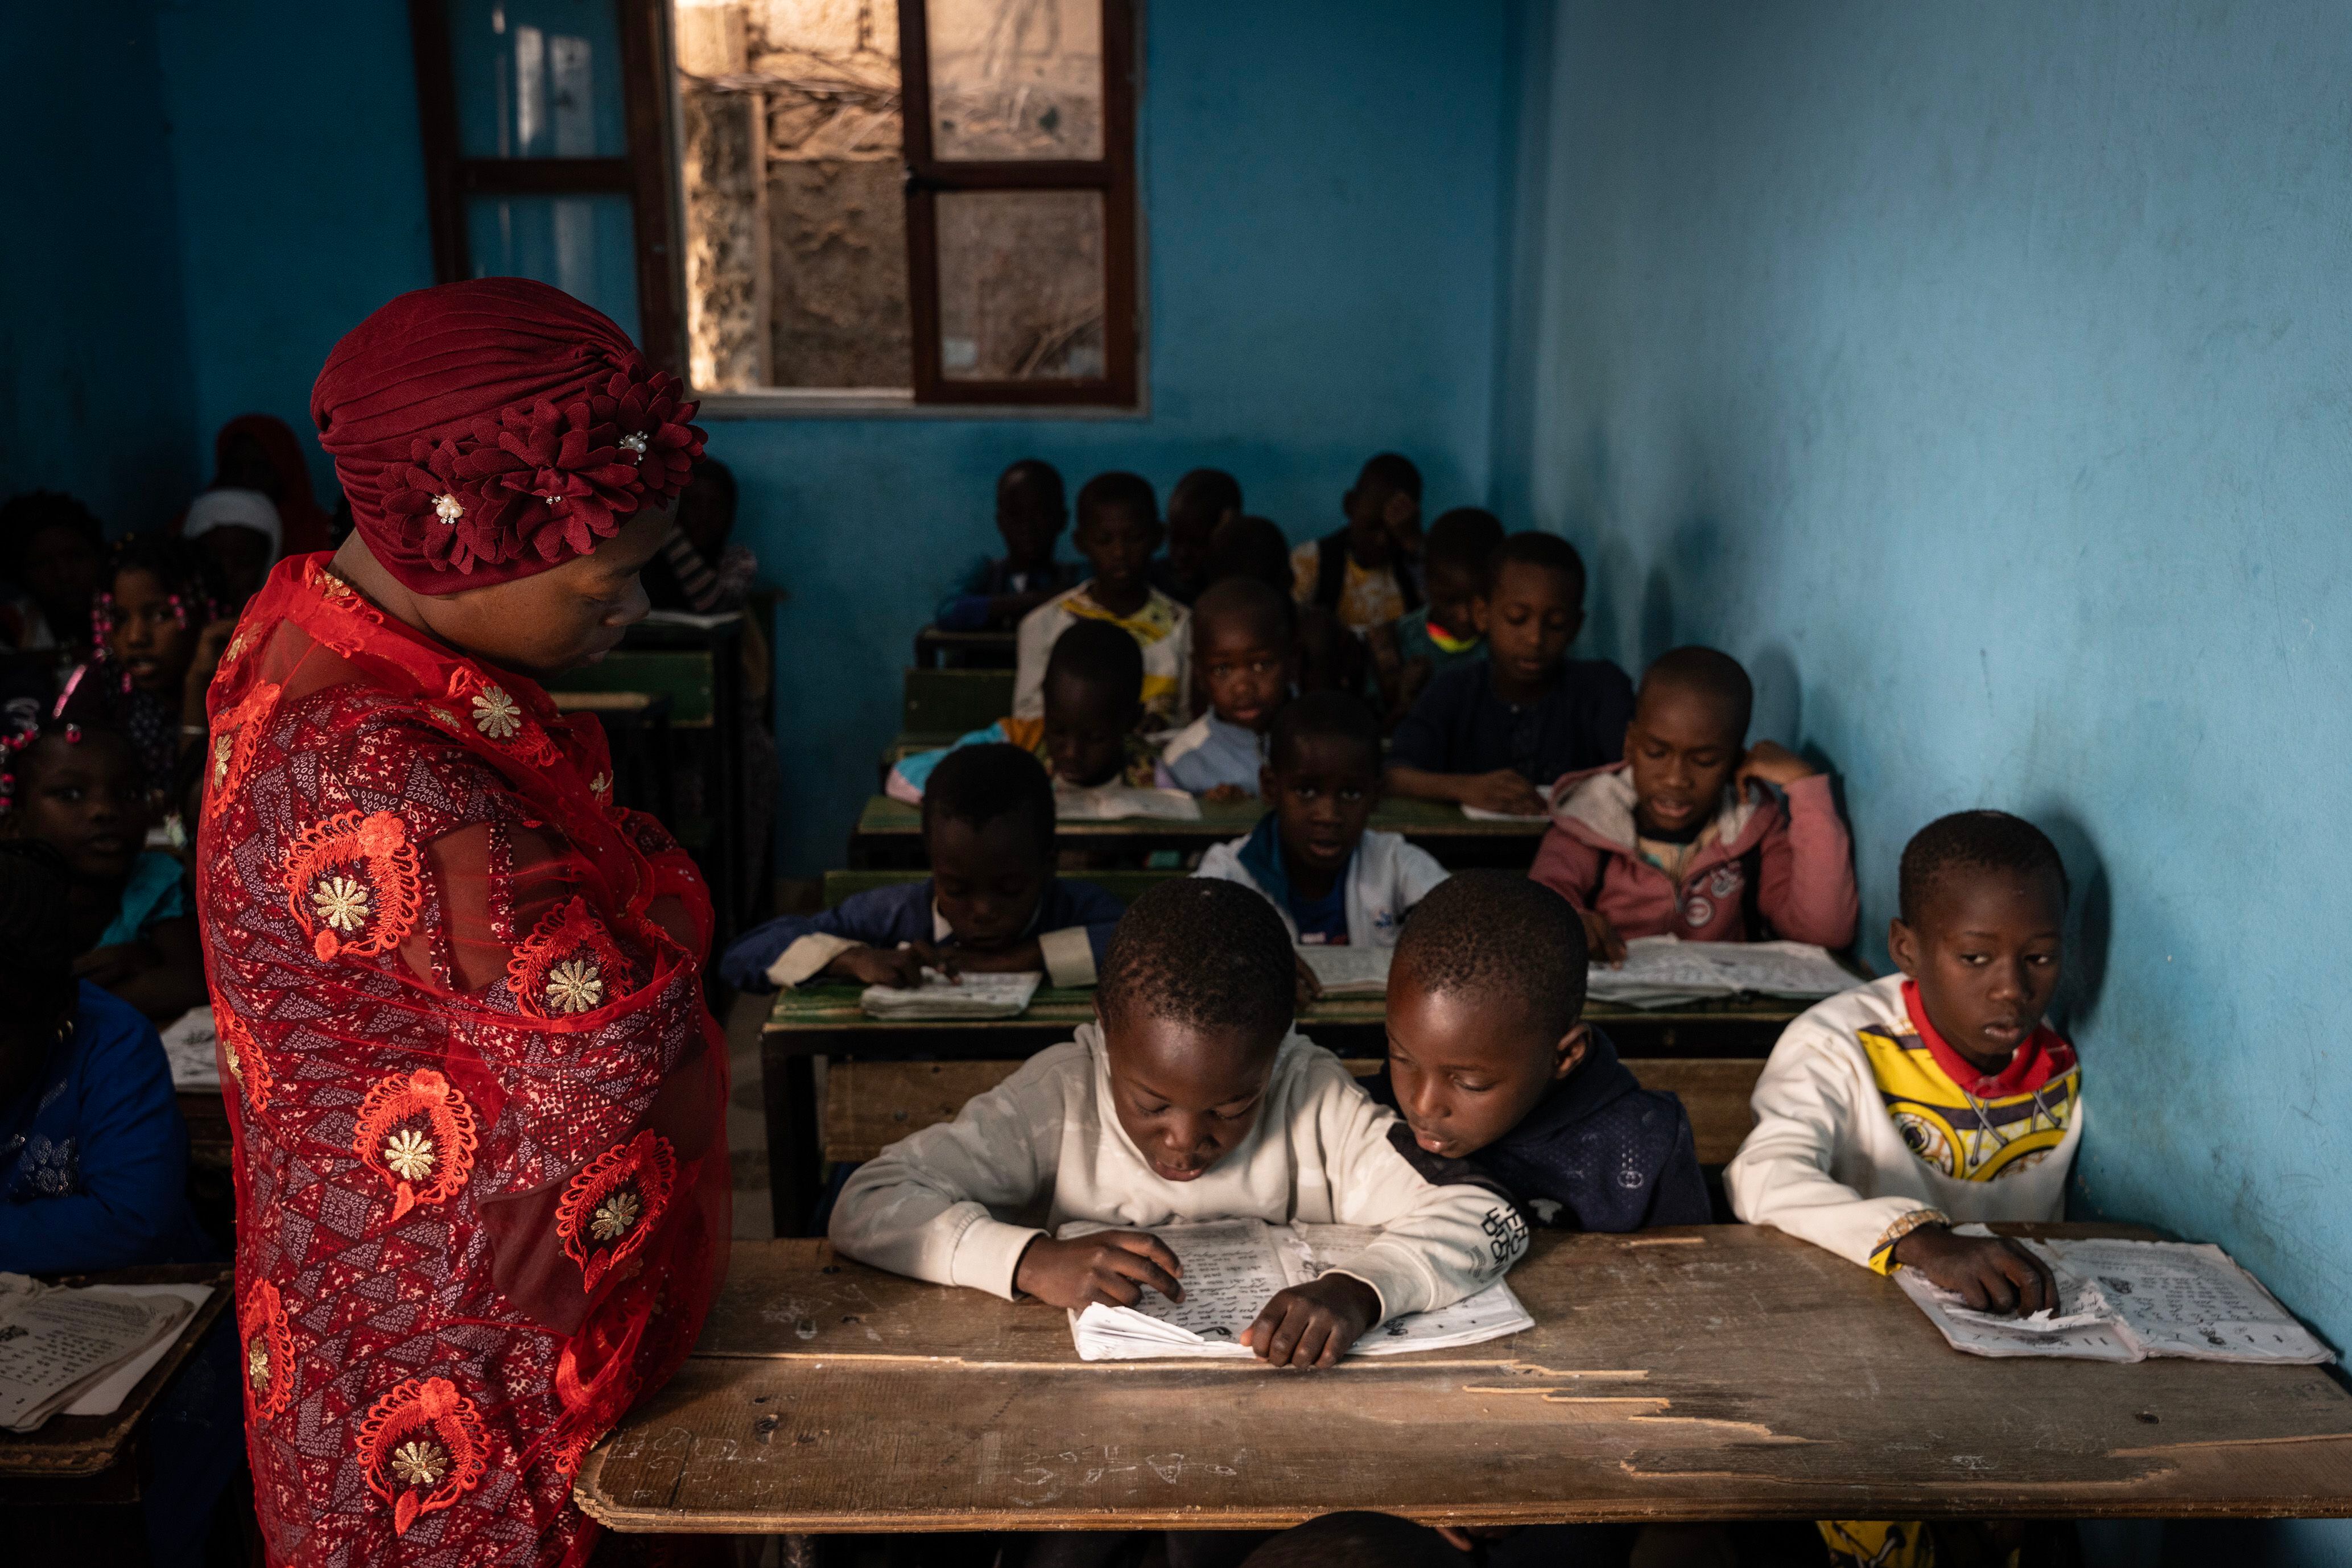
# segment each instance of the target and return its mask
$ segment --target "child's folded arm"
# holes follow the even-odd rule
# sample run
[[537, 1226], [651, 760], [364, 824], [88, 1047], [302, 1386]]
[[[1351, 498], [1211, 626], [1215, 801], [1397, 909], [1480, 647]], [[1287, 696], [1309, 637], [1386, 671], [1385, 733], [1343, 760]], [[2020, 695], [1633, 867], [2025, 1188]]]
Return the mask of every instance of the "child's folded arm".
[[1334, 1058], [1326, 1059], [1316, 1078], [1314, 1112], [1318, 1122], [1335, 1215], [1340, 1223], [1378, 1227], [1382, 1233], [1344, 1273], [1366, 1282], [1380, 1298], [1381, 1320], [1448, 1305], [1475, 1293], [1501, 1277], [1526, 1249], [1529, 1231], [1514, 1205], [1496, 1187], [1468, 1184], [1442, 1184], [1423, 1174], [1398, 1147], [1391, 1130], [1403, 1126], [1395, 1114], [1373, 1102]]
[[721, 976], [737, 990], [763, 993], [801, 985], [823, 972], [841, 952], [859, 945], [893, 946], [904, 940], [927, 940], [930, 934], [927, 917], [919, 929], [901, 929], [904, 922], [896, 918], [911, 896], [928, 918], [928, 906], [919, 890], [929, 884], [911, 884], [906, 889], [880, 889], [852, 896], [836, 908], [809, 916], [782, 916], [758, 926], [730, 945], [720, 961]]
[[0, 1268], [21, 1273], [96, 1271], [152, 1262], [154, 1245], [167, 1234], [175, 1205], [182, 1204], [187, 1168], [187, 1137], [176, 1105], [166, 1057], [150, 1027], [105, 1042], [94, 1050], [84, 1078], [88, 1091], [76, 1133], [79, 1193], [0, 1205]]
[[1725, 1184], [1736, 1215], [1746, 1223], [1771, 1226], [1863, 1266], [1886, 1270], [1893, 1244], [1920, 1215], [1936, 1215], [1932, 1206], [1906, 1196], [1866, 1198], [1832, 1175], [1840, 1149], [1859, 1143], [1856, 1111], [1884, 1115], [1874, 1084], [1856, 1083], [1854, 1067], [1798, 1032], [1807, 1026], [1801, 1019], [1776, 1047], [1750, 1100], [1758, 1121], [1725, 1171]]
[[1779, 937], [1838, 949], [1853, 942], [1859, 913], [1849, 834], [1837, 811], [1829, 774], [1815, 774], [1793, 781], [1786, 786], [1787, 815], [1783, 822], [1766, 837], [1760, 847], [1759, 904]]
[[1528, 876], [1557, 892], [1580, 912], [1591, 910], [1601, 879], [1605, 859], [1602, 852], [1554, 822], [1545, 832]]
[[1034, 1199], [1047, 1180], [1061, 1138], [1063, 1110], [1057, 1085], [1071, 1068], [1067, 1053], [1077, 1052], [1080, 1070], [1090, 1066], [1083, 1047], [1067, 1045], [1039, 1054], [1001, 1085], [970, 1100], [952, 1121], [920, 1130], [858, 1167], [836, 1201], [829, 1226], [830, 1240], [842, 1253], [877, 1268], [936, 1283], [982, 1289], [1011, 1300], [1021, 1255], [1042, 1230], [997, 1220], [990, 1211], [1017, 1209]]
[[1095, 984], [1124, 907], [1117, 899], [1091, 882], [1061, 881], [1051, 917], [1055, 925], [1042, 933], [1038, 941], [1045, 962], [1048, 984], [1067, 989]]

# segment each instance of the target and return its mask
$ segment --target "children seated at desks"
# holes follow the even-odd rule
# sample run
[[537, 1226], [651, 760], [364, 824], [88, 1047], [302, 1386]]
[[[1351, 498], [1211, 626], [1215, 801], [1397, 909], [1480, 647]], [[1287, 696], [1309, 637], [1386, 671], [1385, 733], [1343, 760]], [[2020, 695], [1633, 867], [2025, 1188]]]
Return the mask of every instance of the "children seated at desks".
[[1006, 548], [1003, 557], [981, 556], [961, 574], [938, 606], [934, 623], [944, 631], [973, 631], [1016, 626], [1031, 611], [1079, 581], [1080, 565], [1055, 560], [1055, 546], [1068, 520], [1064, 484], [1058, 470], [1042, 459], [1028, 458], [1011, 464], [996, 481], [995, 524]]
[[61, 720], [0, 738], [0, 843], [39, 843], [56, 855], [67, 881], [67, 896], [49, 911], [71, 948], [75, 973], [157, 1021], [168, 1021], [206, 1002], [207, 994], [194, 911], [177, 857], [142, 847], [149, 812], [139, 760], [126, 737], [115, 731]]
[[1402, 1114], [1421, 1148], [1444, 1159], [1466, 1161], [1512, 1191], [1539, 1225], [1621, 1233], [1656, 1225], [1706, 1224], [1712, 1215], [1688, 1120], [1676, 1095], [1641, 1088], [1605, 1035], [1582, 1020], [1588, 959], [1577, 912], [1558, 894], [1515, 873], [1484, 868], [1456, 873], [1423, 899], [1398, 941], [1386, 993], [1390, 1058], [1370, 1092]]
[[953, 751], [976, 744], [1008, 743], [1030, 752], [1048, 770], [1055, 784], [1085, 789], [1105, 784], [1153, 785], [1159, 765], [1159, 744], [1140, 734], [1143, 658], [1132, 637], [1104, 621], [1078, 620], [1061, 635], [1049, 658], [1044, 684], [1045, 711], [1039, 718], [1010, 717], [959, 738], [950, 748], [911, 754], [894, 764], [885, 787], [890, 798], [920, 805], [932, 771]]
[[1859, 910], [1848, 838], [1826, 776], [1773, 741], [1747, 744], [1753, 687], [1738, 661], [1711, 647], [1685, 647], [1663, 655], [1644, 673], [1624, 742], [1624, 762], [1565, 784], [1554, 799], [1553, 820], [1528, 875], [1562, 894], [1579, 910], [1593, 956], [1604, 962], [1621, 961], [1629, 938], [1669, 933], [1688, 940], [1742, 942], [1768, 935], [1838, 949], [1852, 942]]
[[1491, 559], [1505, 539], [1502, 524], [1492, 513], [1475, 508], [1459, 508], [1443, 514], [1428, 531], [1423, 557], [1427, 604], [1373, 630], [1367, 637], [1388, 723], [1393, 727], [1436, 673], [1482, 658], [1486, 645], [1476, 627], [1474, 603], [1483, 593]]
[[1537, 816], [1546, 811], [1545, 789], [1561, 775], [1619, 761], [1633, 706], [1632, 682], [1609, 660], [1570, 660], [1565, 651], [1582, 626], [1585, 573], [1579, 552], [1559, 536], [1531, 531], [1508, 537], [1496, 553], [1484, 593], [1472, 602], [1475, 626], [1487, 642], [1487, 657], [1435, 676], [1393, 733], [1386, 784], [1395, 795], [1457, 803], [1497, 813]]
[[[829, 1236], [841, 1253], [896, 1273], [1068, 1308], [1134, 1305], [1147, 1289], [1181, 1300], [1182, 1267], [1153, 1226], [1229, 1218], [1357, 1224], [1382, 1229], [1356, 1265], [1274, 1294], [1243, 1337], [1271, 1365], [1328, 1367], [1386, 1318], [1464, 1300], [1500, 1277], [1526, 1248], [1527, 1229], [1505, 1202], [1484, 1185], [1434, 1180], [1398, 1145], [1402, 1125], [1359, 1089], [1337, 1058], [1292, 1032], [1294, 961], [1286, 931], [1265, 900], [1215, 879], [1186, 879], [1152, 887], [1126, 911], [1103, 962], [1096, 1022], [1031, 1058], [1000, 1086], [968, 1101], [954, 1121], [913, 1133], [857, 1169], [833, 1210]], [[1123, 1227], [1059, 1241], [1055, 1232], [1074, 1219]], [[1010, 1219], [1043, 1199], [1045, 1228]]]
[[[1980, 809], [1941, 817], [1915, 835], [1900, 859], [1899, 916], [1890, 923], [1888, 949], [1900, 972], [1816, 1005], [1790, 1026], [1775, 1047], [1751, 1098], [1758, 1122], [1724, 1173], [1738, 1217], [1780, 1229], [1884, 1274], [1907, 1265], [1979, 1311], [2022, 1316], [2060, 1304], [2053, 1279], [2042, 1260], [2007, 1238], [1955, 1235], [1956, 1223], [2059, 1220], [2084, 1119], [2076, 1054], [2042, 1019], [2061, 977], [2068, 880], [2056, 848], [2034, 825], [2005, 813]], [[1839, 1568], [1907, 1567], [1955, 1561], [2077, 1562], [2071, 1525], [1984, 1521], [1822, 1521], [1818, 1528]]]
[[1240, 515], [1244, 500], [1237, 479], [1222, 470], [1202, 468], [1185, 472], [1171, 491], [1166, 509], [1167, 550], [1165, 556], [1151, 563], [1153, 584], [1179, 602], [1191, 606], [1212, 581], [1207, 572], [1212, 538], [1219, 525]]
[[1194, 689], [1206, 693], [1209, 710], [1168, 741], [1160, 759], [1158, 783], [1216, 801], [1242, 800], [1256, 795], [1265, 758], [1265, 736], [1281, 705], [1289, 696], [1295, 665], [1290, 603], [1264, 583], [1239, 577], [1221, 581], [1202, 593], [1193, 608]]
[[1078, 493], [1075, 542], [1093, 569], [1091, 579], [1048, 600], [1020, 621], [1013, 714], [1034, 718], [1043, 712], [1043, 681], [1047, 657], [1063, 632], [1083, 618], [1117, 626], [1135, 639], [1144, 657], [1143, 700], [1147, 711], [1162, 724], [1172, 724], [1186, 710], [1186, 681], [1189, 671], [1189, 611], [1149, 582], [1150, 563], [1161, 537], [1156, 499], [1148, 482], [1132, 473], [1112, 472], [1095, 476]]
[[835, 910], [809, 917], [785, 916], [759, 926], [730, 946], [720, 963], [721, 975], [740, 991], [764, 992], [793, 987], [817, 977], [894, 986], [917, 985], [924, 966], [949, 973], [1045, 971], [1054, 986], [1091, 985], [1122, 910], [1118, 900], [1090, 883], [1061, 881], [1054, 872], [1055, 812], [1052, 786], [1037, 760], [1015, 745], [982, 743], [954, 751], [932, 771], [923, 803], [923, 833], [930, 879], [854, 894]]
[[1942, 817], [1915, 835], [1901, 857], [1899, 916], [1890, 923], [1888, 948], [1900, 972], [1815, 1005], [1782, 1033], [1751, 1099], [1759, 1121], [1724, 1174], [1732, 1206], [1744, 1222], [1770, 1225], [1881, 1273], [1908, 1264], [1980, 1310], [2026, 1314], [2055, 1303], [2051, 1278], [2040, 1260], [2004, 1239], [1956, 1237], [1954, 1223], [2059, 1220], [2083, 1119], [2075, 1052], [2042, 1020], [2060, 978], [2068, 881], [2055, 847], [2031, 822], [1985, 809]]
[[1195, 876], [1234, 882], [1258, 892], [1273, 906], [1296, 943], [1394, 946], [1406, 914], [1448, 875], [1433, 858], [1396, 834], [1367, 828], [1380, 795], [1380, 737], [1377, 719], [1360, 698], [1324, 691], [1297, 698], [1275, 718], [1261, 786], [1269, 811], [1249, 836], [1208, 849]]
[[1293, 553], [1293, 595], [1300, 604], [1320, 605], [1360, 637], [1420, 606], [1423, 595], [1413, 572], [1421, 543], [1420, 526], [1421, 477], [1415, 466], [1400, 455], [1381, 452], [1367, 461], [1342, 502], [1348, 524], [1332, 534], [1299, 546]]
[[[1334, 613], [1318, 605], [1294, 603], [1297, 685], [1300, 691], [1338, 690], [1357, 692], [1364, 689], [1368, 659], [1364, 641], [1341, 625]], [[1213, 584], [1238, 575], [1264, 583], [1284, 597], [1290, 597], [1293, 579], [1287, 542], [1278, 525], [1263, 517], [1243, 516], [1220, 525], [1212, 541], [1207, 577]]]

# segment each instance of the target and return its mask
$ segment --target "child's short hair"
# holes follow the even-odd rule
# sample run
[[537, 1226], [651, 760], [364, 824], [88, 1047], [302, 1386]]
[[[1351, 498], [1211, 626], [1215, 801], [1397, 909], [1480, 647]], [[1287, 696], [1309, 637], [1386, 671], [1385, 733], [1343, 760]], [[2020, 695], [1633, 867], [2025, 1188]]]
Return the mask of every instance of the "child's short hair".
[[1211, 622], [1243, 622], [1269, 634], [1276, 644], [1286, 647], [1294, 635], [1295, 605], [1290, 597], [1253, 576], [1219, 579], [1199, 595], [1192, 608], [1193, 644], [1196, 653], [1205, 647], [1205, 629]]
[[1381, 761], [1381, 730], [1378, 717], [1364, 700], [1349, 693], [1336, 691], [1309, 692], [1284, 705], [1276, 715], [1268, 737], [1268, 760], [1277, 771], [1295, 764], [1303, 743], [1311, 739], [1335, 738], [1352, 742], [1364, 749], [1376, 771]]
[[1637, 695], [1637, 705], [1654, 690], [1663, 687], [1693, 693], [1726, 705], [1735, 717], [1738, 737], [1745, 738], [1752, 716], [1753, 683], [1739, 662], [1728, 655], [1704, 646], [1691, 645], [1672, 649], [1654, 661], [1643, 674]]
[[1386, 489], [1402, 492], [1418, 503], [1423, 495], [1423, 480], [1417, 467], [1408, 458], [1394, 452], [1381, 452], [1368, 459], [1361, 469], [1357, 483], [1359, 489], [1368, 484], [1377, 484]]
[[1430, 527], [1423, 546], [1424, 570], [1430, 574], [1442, 570], [1456, 571], [1483, 581], [1493, 556], [1506, 540], [1502, 524], [1491, 512], [1476, 508], [1455, 508], [1441, 515]]
[[1150, 523], [1156, 523], [1159, 517], [1156, 496], [1149, 481], [1136, 473], [1122, 471], [1109, 471], [1094, 476], [1080, 489], [1075, 508], [1079, 527], [1088, 526], [1105, 508], [1127, 510]]
[[59, 916], [69, 897], [71, 876], [64, 858], [47, 843], [22, 837], [0, 840], [0, 982], [15, 1006], [31, 1009], [35, 1017], [46, 1018], [69, 1008], [77, 990], [72, 970], [75, 956], [68, 934], [68, 922]]
[[1181, 500], [1195, 503], [1213, 518], [1229, 510], [1237, 514], [1244, 501], [1241, 488], [1234, 477], [1223, 470], [1206, 468], [1199, 468], [1188, 471], [1179, 479], [1170, 493], [1170, 509], [1174, 510]]
[[1009, 487], [1019, 485], [1034, 486], [1050, 496], [1054, 506], [1058, 510], [1065, 505], [1065, 483], [1057, 468], [1042, 458], [1029, 457], [1016, 460], [1006, 467], [997, 479], [997, 490], [1001, 493]]
[[2057, 878], [2063, 901], [2071, 897], [2071, 886], [2061, 857], [2053, 843], [2031, 822], [2002, 811], [1979, 809], [1948, 815], [1927, 825], [1911, 838], [1902, 854], [1899, 876], [1899, 916], [1907, 924], [1915, 924], [1939, 885], [1956, 870], [2005, 871], [2024, 874], [2047, 871]]
[[129, 535], [115, 543], [109, 560], [101, 609], [111, 603], [112, 583], [126, 572], [140, 571], [155, 576], [168, 594], [184, 600], [184, 616], [191, 630], [199, 630], [217, 614], [218, 585], [213, 582], [209, 560], [188, 541], [170, 534], [152, 531]]
[[1055, 807], [1051, 780], [1042, 763], [1028, 751], [1008, 743], [987, 743], [957, 748], [940, 761], [926, 783], [923, 797], [924, 829], [941, 820], [955, 820], [978, 829], [1004, 817], [1017, 817], [1029, 828], [1042, 856], [1052, 853], [1055, 830]]
[[1494, 552], [1488, 571], [1489, 586], [1504, 566], [1511, 564], [1531, 565], [1564, 574], [1574, 583], [1574, 595], [1580, 603], [1586, 588], [1585, 566], [1577, 550], [1562, 537], [1540, 531], [1528, 531], [1508, 536]]
[[1212, 535], [1204, 574], [1212, 584], [1238, 576], [1263, 582], [1286, 597], [1291, 594], [1294, 579], [1289, 543], [1277, 523], [1260, 516], [1240, 516], [1219, 525]]
[[1089, 688], [1115, 695], [1123, 692], [1130, 701], [1140, 701], [1144, 674], [1141, 648], [1131, 635], [1109, 622], [1079, 617], [1057, 637], [1049, 654], [1043, 682], [1048, 689], [1059, 681], [1075, 680]]
[[1140, 895], [1121, 918], [1105, 956], [1098, 984], [1098, 1007], [1104, 1016], [1150, 1016], [1170, 1020], [1197, 1031], [1226, 1030], [1280, 1035], [1293, 1017], [1296, 963], [1287, 931], [1271, 902], [1250, 888], [1216, 879], [1185, 878], [1160, 883]]
[[1430, 993], [1470, 991], [1516, 1001], [1549, 1037], [1564, 1035], [1578, 1023], [1585, 1001], [1590, 957], [1584, 929], [1573, 907], [1554, 889], [1520, 874], [1494, 868], [1454, 872], [1415, 905], [1399, 937], [1393, 963], [1409, 969]]
[[37, 533], [52, 528], [64, 528], [100, 550], [104, 550], [104, 524], [81, 500], [62, 492], [37, 489], [10, 497], [0, 508], [0, 575], [15, 578], [22, 569], [25, 549]]

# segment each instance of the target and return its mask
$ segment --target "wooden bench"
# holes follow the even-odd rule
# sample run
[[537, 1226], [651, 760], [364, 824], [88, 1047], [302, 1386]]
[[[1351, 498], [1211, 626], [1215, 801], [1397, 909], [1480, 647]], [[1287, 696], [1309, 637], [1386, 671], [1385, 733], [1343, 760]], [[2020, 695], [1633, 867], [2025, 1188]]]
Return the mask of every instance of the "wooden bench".
[[1017, 657], [1017, 630], [949, 631], [928, 624], [914, 636], [914, 665], [919, 669], [949, 665], [967, 668], [1013, 669]]
[[901, 729], [910, 734], [954, 736], [988, 726], [1012, 713], [1015, 673], [1011, 670], [909, 668], [904, 672]]
[[[822, 1119], [824, 1159], [836, 1163], [863, 1162], [917, 1130], [951, 1120], [968, 1100], [998, 1085], [1023, 1064], [1005, 1060], [884, 1061], [844, 1060], [829, 1064]], [[1691, 1121], [1700, 1163], [1716, 1166], [1729, 1162], [1753, 1124], [1748, 1100], [1764, 1063], [1759, 1060], [1698, 1058], [1648, 1058], [1626, 1062], [1645, 1089], [1671, 1090], [1679, 1097]], [[1378, 1059], [1347, 1059], [1348, 1070], [1360, 1078], [1380, 1070]]]

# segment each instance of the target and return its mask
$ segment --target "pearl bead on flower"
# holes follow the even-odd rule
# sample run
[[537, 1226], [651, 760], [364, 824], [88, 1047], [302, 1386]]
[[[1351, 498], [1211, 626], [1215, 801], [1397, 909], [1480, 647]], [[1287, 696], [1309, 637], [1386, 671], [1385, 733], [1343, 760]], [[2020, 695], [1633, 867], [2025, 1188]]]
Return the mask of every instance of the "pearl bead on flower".
[[649, 443], [647, 436], [641, 432], [633, 432], [621, 437], [617, 446], [632, 454], [634, 458], [641, 459], [648, 448]]
[[445, 493], [435, 498], [435, 510], [439, 520], [445, 523], [453, 524], [464, 515], [464, 508], [454, 494]]

